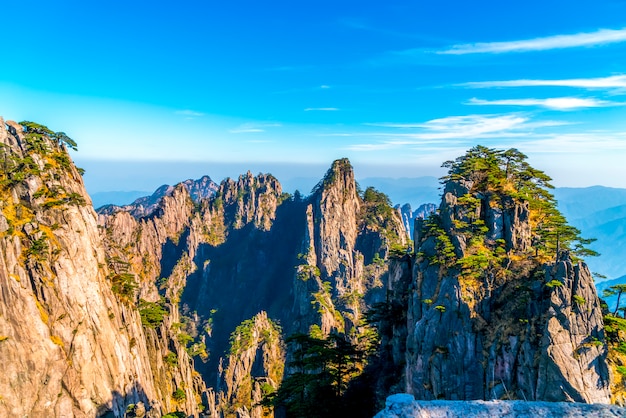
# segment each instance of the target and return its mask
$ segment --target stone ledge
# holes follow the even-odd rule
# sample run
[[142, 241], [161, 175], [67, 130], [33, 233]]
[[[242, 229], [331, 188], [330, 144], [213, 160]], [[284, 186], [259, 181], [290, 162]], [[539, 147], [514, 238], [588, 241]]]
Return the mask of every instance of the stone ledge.
[[619, 407], [614, 405], [532, 401], [533, 402], [518, 401], [416, 401], [411, 394], [398, 394], [387, 397], [385, 409], [377, 414], [374, 418], [451, 418], [455, 417], [472, 418], [481, 418], [485, 417], [496, 418], [532, 418], [536, 417], [549, 418], [561, 418], [566, 417], [575, 418], [603, 418], [626, 417], [626, 408]]

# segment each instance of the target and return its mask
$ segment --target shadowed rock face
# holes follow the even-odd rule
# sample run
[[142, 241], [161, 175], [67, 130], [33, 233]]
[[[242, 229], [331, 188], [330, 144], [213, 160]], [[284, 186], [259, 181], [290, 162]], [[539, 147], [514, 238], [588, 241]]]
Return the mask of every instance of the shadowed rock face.
[[[364, 309], [384, 297], [386, 270], [384, 263], [374, 263], [375, 255], [382, 261], [386, 258], [392, 243], [405, 243], [406, 239], [399, 216], [385, 203], [383, 214], [372, 214], [375, 208], [358, 194], [352, 168], [347, 160], [337, 160], [312, 195], [304, 199], [283, 194], [280, 183], [270, 174], [245, 174], [236, 179], [225, 179], [212, 196], [194, 203], [184, 185], [178, 185], [162, 199], [151, 215], [137, 218], [122, 209], [112, 213], [102, 212], [99, 219], [109, 256], [124, 259], [139, 279], [138, 297], [153, 302], [163, 296], [171, 308], [186, 315], [180, 320], [192, 325], [195, 342], [205, 343], [208, 358], [195, 358], [196, 369], [213, 389], [208, 395], [211, 414], [233, 406], [253, 415], [260, 413], [246, 397], [259, 398], [258, 385], [278, 386], [284, 360], [279, 340], [270, 347], [264, 339], [253, 339], [249, 348], [233, 356], [228, 351], [237, 326], [253, 319], [257, 333], [266, 333], [262, 318], [279, 322], [282, 328], [281, 338], [297, 332], [308, 333], [311, 325], [317, 325], [324, 335], [334, 331], [359, 333]], [[266, 362], [265, 357], [277, 359]]]
[[[574, 263], [566, 252], [561, 253], [555, 262], [542, 264], [525, 255], [521, 257], [514, 254], [532, 254], [529, 204], [505, 199], [494, 199], [488, 195], [479, 195], [471, 212], [459, 202], [471, 192], [473, 186], [465, 181], [447, 183], [442, 200], [439, 218], [441, 229], [436, 232], [423, 228], [416, 234], [416, 249], [418, 253], [412, 273], [394, 267], [392, 262], [390, 269], [397, 277], [390, 278], [389, 283], [409, 283], [410, 297], [401, 300], [399, 291], [390, 293], [391, 302], [403, 307], [407, 313], [406, 343], [404, 327], [398, 326], [391, 340], [391, 347], [406, 345], [405, 367], [400, 386], [420, 399], [470, 400], [475, 399], [510, 399], [607, 403], [610, 399], [609, 380], [601, 309], [590, 272], [584, 262]], [[469, 276], [458, 263], [434, 262], [441, 254], [441, 235], [445, 232], [451, 244], [450, 253], [459, 259], [469, 254], [467, 235], [457, 232], [457, 226], [481, 218], [487, 227], [486, 235], [494, 242], [498, 239], [512, 259], [506, 276], [489, 275], [490, 270], [482, 270], [475, 276]]]

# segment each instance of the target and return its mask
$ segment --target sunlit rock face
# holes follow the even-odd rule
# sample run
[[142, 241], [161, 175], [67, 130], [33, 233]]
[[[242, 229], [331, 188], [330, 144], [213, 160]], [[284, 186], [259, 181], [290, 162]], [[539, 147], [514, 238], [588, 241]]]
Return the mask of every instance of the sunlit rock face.
[[[142, 403], [147, 416], [158, 416], [173, 406], [168, 385], [158, 385], [155, 376], [158, 365], [151, 356], [155, 351], [156, 341], [144, 332], [139, 313], [134, 306], [121, 302], [112, 290], [107, 259], [94, 212], [79, 172], [71, 161], [64, 144], [36, 131], [25, 131], [21, 125], [0, 119], [0, 139], [4, 162], [2, 177], [0, 219], [0, 351], [4, 366], [3, 378], [0, 382], [0, 416], [36, 416], [91, 417], [105, 415], [124, 416], [128, 405]], [[180, 405], [191, 414], [197, 413], [197, 405]], [[189, 388], [193, 387], [189, 371]], [[190, 388], [189, 397], [194, 398]]]

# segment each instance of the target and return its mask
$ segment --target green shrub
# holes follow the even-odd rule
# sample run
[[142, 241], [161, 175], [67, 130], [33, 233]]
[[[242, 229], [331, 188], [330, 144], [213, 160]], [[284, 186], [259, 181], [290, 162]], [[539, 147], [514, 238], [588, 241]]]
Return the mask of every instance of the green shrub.
[[186, 394], [184, 390], [180, 388], [178, 388], [173, 392], [172, 397], [176, 402], [181, 402], [185, 400], [186, 398]]
[[139, 305], [139, 310], [142, 322], [145, 327], [154, 328], [158, 327], [162, 324], [164, 319], [168, 312], [162, 305], [158, 303], [150, 302], [141, 299]]
[[561, 287], [563, 286], [563, 283], [558, 280], [551, 280], [550, 282], [546, 283], [546, 285], [548, 288]]
[[81, 194], [77, 193], [73, 192], [75, 193], [70, 193], [67, 199], [69, 204], [72, 204], [78, 206], [85, 206], [86, 202], [84, 198]]
[[167, 413], [168, 414], [162, 416], [162, 418], [187, 418], [187, 414], [183, 413], [185, 412], [175, 411], [177, 412], [173, 412]]
[[172, 367], [177, 367], [178, 365], [178, 357], [175, 353], [171, 352], [168, 352], [163, 358], [164, 362], [168, 365]]
[[135, 275], [130, 273], [123, 273], [119, 274], [116, 274], [110, 277], [112, 285], [111, 288], [114, 294], [118, 295], [122, 300], [131, 301], [135, 300], [135, 292], [137, 288], [137, 284], [135, 279]]
[[192, 337], [188, 334], [185, 332], [180, 332], [177, 337], [178, 341], [183, 347], [187, 347], [190, 342], [193, 342], [193, 337]]
[[39, 238], [32, 241], [29, 247], [24, 249], [23, 252], [24, 257], [27, 258], [31, 257], [39, 260], [45, 258], [45, 254], [49, 247], [47, 241], [48, 237], [45, 233], [41, 233], [43, 234]]

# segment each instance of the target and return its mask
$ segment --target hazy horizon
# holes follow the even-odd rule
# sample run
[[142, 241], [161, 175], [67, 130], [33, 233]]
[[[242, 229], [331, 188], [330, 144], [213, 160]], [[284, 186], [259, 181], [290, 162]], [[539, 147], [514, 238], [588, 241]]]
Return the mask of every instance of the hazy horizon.
[[[266, 173], [274, 175], [287, 190], [290, 184], [299, 178], [316, 179], [313, 185], [322, 178], [332, 163], [324, 164], [253, 162], [230, 163], [210, 161], [205, 162], [191, 161], [112, 161], [81, 159], [79, 155], [74, 155], [75, 163], [80, 167], [85, 169], [84, 182], [89, 193], [137, 191], [152, 192], [163, 184], [173, 185], [188, 179], [198, 179], [206, 174], [217, 183], [229, 177], [234, 179], [250, 170], [253, 174]], [[380, 165], [353, 163], [356, 180], [368, 178], [412, 179], [426, 177], [439, 178], [445, 174], [445, 169], [438, 167], [412, 167], [408, 165]], [[592, 180], [586, 182], [576, 183], [564, 178], [553, 179], [552, 184], [556, 187], [564, 187], [583, 188], [597, 186], [617, 188], [626, 188], [626, 184], [622, 185], [619, 181], [599, 183]], [[305, 194], [310, 190], [299, 190]]]

